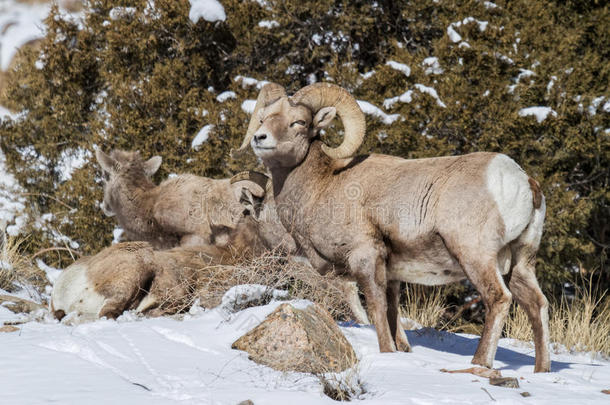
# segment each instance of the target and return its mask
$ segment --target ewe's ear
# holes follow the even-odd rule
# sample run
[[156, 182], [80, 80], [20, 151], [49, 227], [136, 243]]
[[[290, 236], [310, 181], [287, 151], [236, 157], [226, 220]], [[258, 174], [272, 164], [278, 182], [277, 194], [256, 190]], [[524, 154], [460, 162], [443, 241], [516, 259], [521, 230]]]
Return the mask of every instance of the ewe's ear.
[[336, 107], [324, 107], [317, 112], [313, 120], [313, 124], [315, 129], [320, 129], [325, 127], [329, 125], [336, 116]]
[[106, 154], [100, 149], [97, 149], [95, 152], [96, 158], [98, 162], [104, 171], [105, 171], [109, 173], [115, 172], [114, 171], [117, 165], [117, 162], [113, 158]]
[[160, 166], [162, 162], [162, 158], [159, 156], [155, 156], [144, 162], [144, 169], [145, 173], [147, 176], [151, 176], [156, 173]]
[[262, 202], [264, 198], [264, 191], [260, 186], [253, 182], [247, 181], [240, 181], [232, 184], [232, 189], [236, 199], [242, 206], [244, 215], [251, 215], [255, 218], [258, 218], [262, 206]]

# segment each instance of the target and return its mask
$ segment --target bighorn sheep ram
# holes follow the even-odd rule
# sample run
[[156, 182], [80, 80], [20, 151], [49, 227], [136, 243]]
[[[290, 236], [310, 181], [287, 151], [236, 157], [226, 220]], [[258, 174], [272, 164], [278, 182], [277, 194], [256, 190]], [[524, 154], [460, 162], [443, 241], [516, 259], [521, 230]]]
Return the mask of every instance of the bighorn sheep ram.
[[[320, 83], [306, 86], [289, 98], [281, 85], [270, 83], [260, 91], [246, 135], [240, 148], [232, 153], [235, 159], [250, 146], [271, 172], [275, 201], [280, 219], [314, 267], [322, 273], [333, 270], [346, 273], [356, 280], [363, 292], [376, 329], [381, 352], [410, 351], [410, 346], [400, 323], [398, 308], [401, 281], [431, 285], [443, 284], [468, 278], [480, 293], [486, 309], [486, 321], [473, 363], [491, 367], [513, 295], [527, 312], [534, 331], [536, 352], [535, 372], [550, 371], [547, 301], [540, 289], [535, 274], [535, 258], [541, 236], [545, 213], [545, 201], [537, 182], [531, 178], [509, 157], [496, 153], [476, 153], [460, 156], [408, 160], [392, 156], [375, 154], [351, 157], [361, 144], [365, 133], [365, 118], [355, 99], [345, 90], [335, 85]], [[318, 131], [330, 124], [337, 113], [341, 119], [346, 133], [339, 147], [331, 148], [321, 142]], [[510, 279], [506, 286], [503, 275]]]
[[[296, 245], [290, 234], [285, 230], [276, 213], [272, 193], [267, 193], [268, 177], [257, 172], [242, 172], [229, 179], [211, 179], [188, 174], [183, 174], [164, 181], [158, 185], [154, 185], [150, 178], [160, 167], [162, 159], [159, 155], [144, 161], [138, 152], [115, 150], [108, 155], [98, 149], [96, 153], [97, 160], [108, 177], [105, 181], [103, 201], [101, 207], [106, 215], [116, 217], [120, 226], [124, 229], [128, 240], [149, 242], [157, 249], [172, 248], [178, 246], [204, 246], [208, 245], [227, 246], [229, 239], [240, 238], [242, 246], [247, 246], [250, 251], [260, 254], [266, 249], [278, 249], [292, 255], [296, 253]], [[344, 291], [352, 313], [358, 323], [368, 323], [368, 318], [360, 302], [356, 285], [352, 281], [337, 286]], [[257, 217], [256, 221], [242, 219], [245, 211]]]

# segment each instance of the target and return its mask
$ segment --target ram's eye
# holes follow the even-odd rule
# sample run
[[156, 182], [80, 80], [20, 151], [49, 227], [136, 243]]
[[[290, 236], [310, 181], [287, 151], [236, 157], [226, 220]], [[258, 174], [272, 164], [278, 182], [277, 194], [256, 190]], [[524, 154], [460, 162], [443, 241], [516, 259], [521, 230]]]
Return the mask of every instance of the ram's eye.
[[306, 124], [306, 122], [302, 120], [297, 120], [299, 121], [296, 121], [290, 124], [290, 127], [294, 127], [292, 126], [297, 125], [305, 126]]
[[261, 125], [263, 122], [263, 120], [261, 119], [259, 121]]

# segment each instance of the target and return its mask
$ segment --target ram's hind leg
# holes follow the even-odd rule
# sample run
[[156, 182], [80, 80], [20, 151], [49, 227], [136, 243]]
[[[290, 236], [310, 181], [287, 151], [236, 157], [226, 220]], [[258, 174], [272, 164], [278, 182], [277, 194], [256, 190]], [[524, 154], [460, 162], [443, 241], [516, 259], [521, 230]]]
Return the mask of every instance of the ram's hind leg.
[[411, 352], [411, 348], [401, 322], [399, 307], [401, 281], [391, 280], [393, 281], [388, 281], [387, 294], [388, 309], [387, 313], [388, 321], [390, 328], [390, 332], [393, 337], [398, 351]]
[[541, 290], [535, 275], [535, 250], [528, 246], [521, 245], [513, 249], [513, 255], [515, 262], [509, 283], [509, 287], [519, 305], [524, 309], [528, 316], [534, 333], [535, 353], [535, 365], [534, 372], [550, 372], [549, 337], [548, 314], [548, 302]]
[[491, 368], [493, 363], [497, 347], [510, 306], [512, 299], [511, 293], [506, 286], [500, 272], [497, 256], [493, 254], [483, 255], [479, 252], [462, 252], [457, 256], [469, 279], [480, 294], [486, 309], [484, 328], [477, 349], [471, 363]]

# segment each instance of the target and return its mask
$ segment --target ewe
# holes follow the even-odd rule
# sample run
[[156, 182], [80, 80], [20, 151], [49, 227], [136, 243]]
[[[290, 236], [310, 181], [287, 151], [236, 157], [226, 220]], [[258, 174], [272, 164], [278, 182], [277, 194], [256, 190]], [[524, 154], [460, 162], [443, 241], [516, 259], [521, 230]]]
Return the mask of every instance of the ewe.
[[[118, 224], [124, 229], [129, 240], [150, 242], [155, 248], [163, 249], [177, 246], [226, 245], [230, 234], [242, 217], [244, 210], [241, 200], [248, 199], [253, 204], [264, 196], [267, 180], [266, 176], [252, 172], [247, 181], [243, 181], [240, 187], [236, 187], [231, 183], [231, 179], [212, 179], [188, 174], [184, 174], [168, 179], [156, 186], [151, 180], [151, 176], [159, 169], [162, 159], [158, 155], [144, 162], [138, 152], [115, 150], [108, 155], [98, 149], [96, 153], [97, 160], [108, 177], [104, 186], [104, 199], [101, 208], [107, 216], [116, 216]], [[286, 233], [278, 222], [276, 228]], [[274, 226], [270, 220], [266, 225]]]
[[[289, 98], [281, 86], [271, 83], [261, 89], [243, 144], [232, 156], [237, 157], [250, 145], [272, 174], [274, 196], [279, 217], [313, 266], [322, 273], [334, 270], [353, 277], [363, 291], [377, 332], [379, 347], [382, 352], [409, 351], [410, 347], [400, 321], [398, 307], [401, 281], [431, 285], [443, 284], [468, 278], [480, 293], [486, 308], [485, 326], [472, 362], [491, 368], [512, 295], [527, 312], [534, 331], [536, 353], [535, 372], [550, 371], [547, 300], [541, 291], [535, 276], [535, 260], [544, 222], [545, 202], [538, 183], [531, 178], [509, 157], [495, 153], [475, 153], [461, 156], [408, 160], [392, 156], [374, 154], [352, 157], [362, 142], [365, 132], [365, 118], [356, 101], [346, 90], [334, 85], [318, 83], [305, 87]], [[320, 141], [319, 131], [331, 123], [337, 113], [341, 119], [345, 130], [344, 141], [336, 148], [329, 148]], [[503, 275], [510, 280], [506, 286]]]

